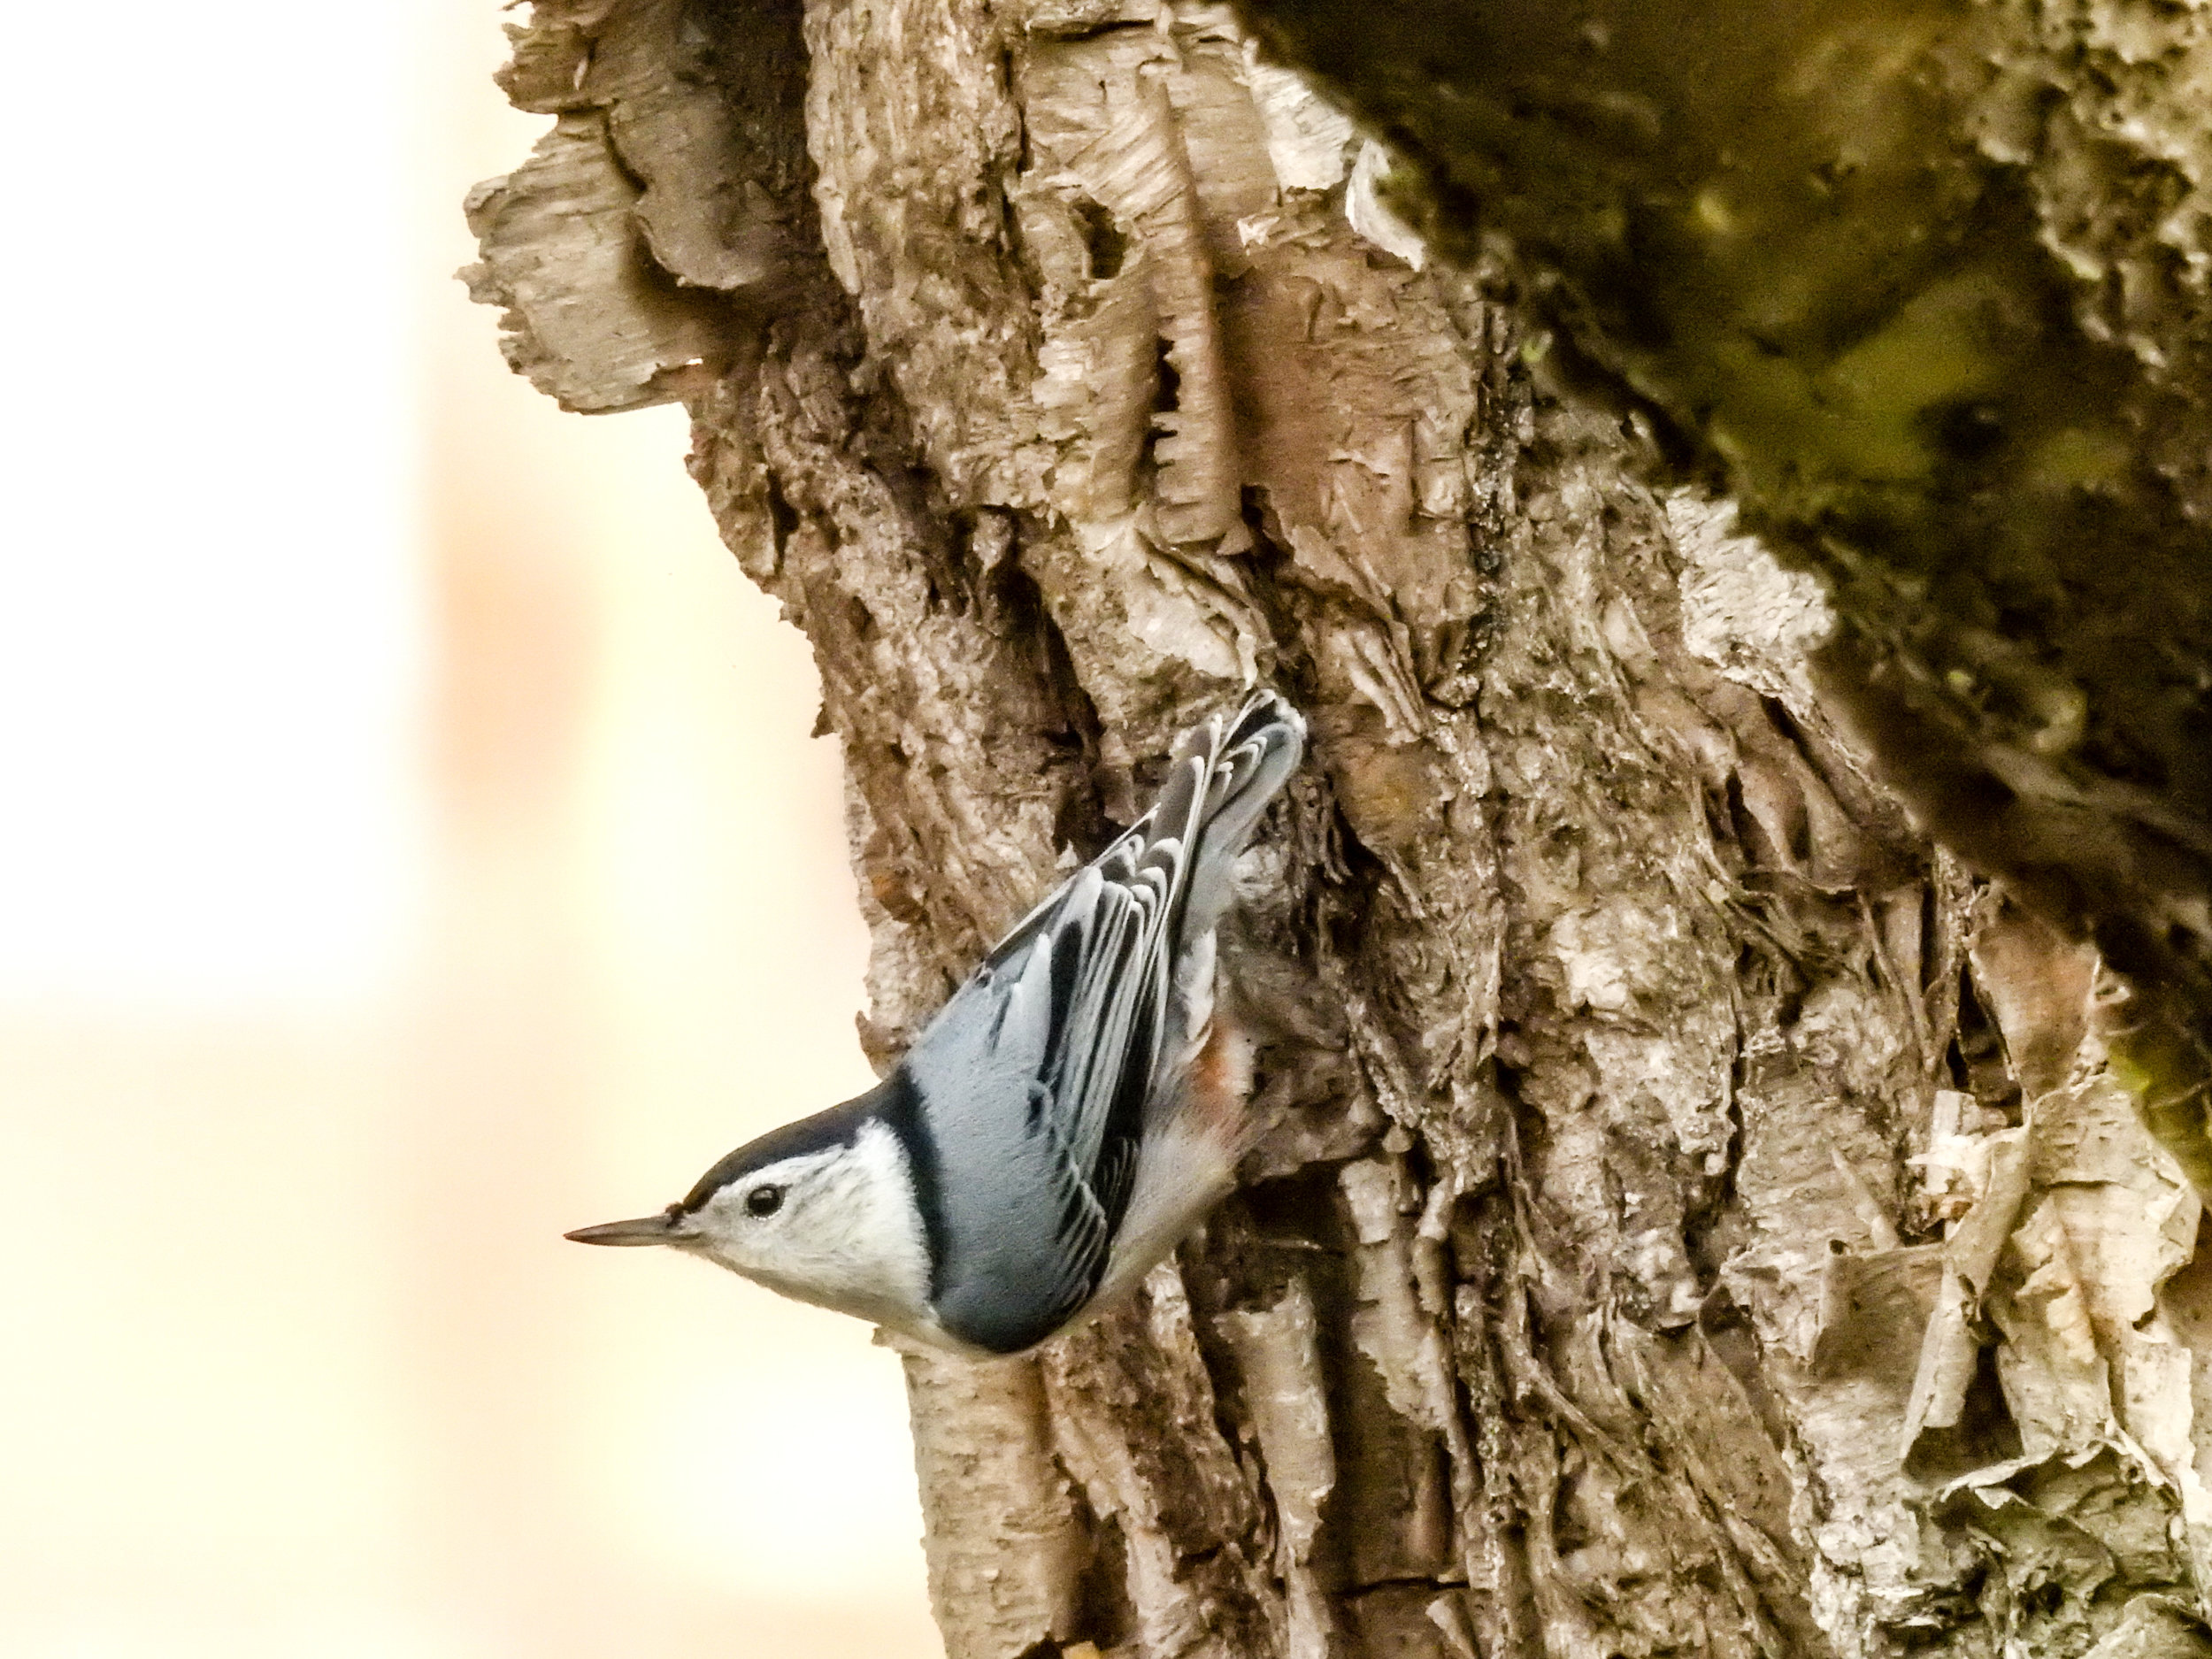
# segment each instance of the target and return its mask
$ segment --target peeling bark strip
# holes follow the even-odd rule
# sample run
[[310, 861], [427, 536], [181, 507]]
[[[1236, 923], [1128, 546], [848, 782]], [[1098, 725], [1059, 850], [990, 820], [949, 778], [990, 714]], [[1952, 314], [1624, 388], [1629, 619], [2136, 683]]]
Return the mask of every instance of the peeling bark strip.
[[2192, 1187], [2130, 1114], [2100, 1037], [2112, 989], [2093, 961], [1920, 841], [1839, 733], [1805, 665], [1831, 626], [1823, 598], [1697, 499], [1654, 497], [1622, 426], [1538, 395], [1520, 327], [1476, 276], [1412, 266], [1350, 228], [1351, 131], [1252, 50], [1218, 6], [964, 0], [545, 0], [517, 36], [509, 92], [557, 120], [536, 157], [473, 196], [479, 296], [505, 308], [510, 361], [576, 409], [683, 397], [695, 420], [692, 466], [736, 556], [812, 638], [850, 778], [850, 831], [875, 941], [865, 1040], [887, 1056], [1058, 870], [1123, 823], [1175, 731], [1257, 672], [1290, 689], [1313, 718], [1316, 760], [1265, 831], [1233, 953], [1279, 1128], [1208, 1227], [1127, 1304], [1025, 1362], [908, 1361], [933, 1601], [954, 1659], [2013, 1654], [2198, 1654], [2212, 1537], [2212, 1291]]

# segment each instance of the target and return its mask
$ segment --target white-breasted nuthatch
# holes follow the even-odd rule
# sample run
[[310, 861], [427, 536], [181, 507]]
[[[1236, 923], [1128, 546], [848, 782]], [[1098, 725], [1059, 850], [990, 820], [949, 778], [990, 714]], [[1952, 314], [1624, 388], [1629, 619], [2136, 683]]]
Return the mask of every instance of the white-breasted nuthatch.
[[1305, 722], [1279, 695], [1260, 692], [1226, 722], [1217, 716], [1184, 736], [1158, 800], [1131, 829], [1030, 912], [950, 998], [881, 1084], [855, 1099], [773, 1131], [720, 1159], [682, 1201], [658, 1216], [580, 1229], [565, 1236], [591, 1244], [674, 1246], [802, 1300], [856, 1315], [934, 1346], [972, 1355], [1011, 1355], [1042, 1341], [1141, 1278], [1228, 1189], [1258, 1126], [1249, 1121], [1250, 1045], [1216, 996], [1216, 926], [1233, 900], [1233, 866], [1260, 817], [1302, 757]]

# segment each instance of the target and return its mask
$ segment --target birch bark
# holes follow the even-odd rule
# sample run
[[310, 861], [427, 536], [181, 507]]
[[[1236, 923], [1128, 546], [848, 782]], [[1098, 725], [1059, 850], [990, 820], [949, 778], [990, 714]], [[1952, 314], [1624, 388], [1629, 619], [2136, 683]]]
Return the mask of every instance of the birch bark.
[[1230, 959], [1263, 1036], [1261, 1097], [1282, 1119], [1236, 1195], [1133, 1302], [1020, 1363], [908, 1362], [934, 1606], [954, 1659], [1245, 1656], [2199, 1653], [2210, 1509], [2198, 1470], [2212, 1432], [2212, 1279], [2196, 1258], [2199, 1201], [2106, 1064], [2096, 958], [1924, 840], [1841, 727], [1806, 664], [1833, 625], [1821, 586], [1734, 532], [1724, 504], [1655, 487], [1649, 424], [1556, 396], [1504, 271], [1422, 264], [1349, 124], [1256, 52], [1225, 7], [1106, 0], [540, 0], [502, 84], [555, 127], [526, 162], [472, 194], [477, 295], [503, 307], [509, 360], [572, 409], [607, 411], [680, 397], [695, 418], [691, 465], [736, 557], [812, 639], [849, 774], [851, 837], [876, 945], [864, 1037], [888, 1058], [1005, 924], [1134, 810], [1176, 731], [1257, 675], [1287, 689], [1313, 718], [1314, 761], [1269, 821]]

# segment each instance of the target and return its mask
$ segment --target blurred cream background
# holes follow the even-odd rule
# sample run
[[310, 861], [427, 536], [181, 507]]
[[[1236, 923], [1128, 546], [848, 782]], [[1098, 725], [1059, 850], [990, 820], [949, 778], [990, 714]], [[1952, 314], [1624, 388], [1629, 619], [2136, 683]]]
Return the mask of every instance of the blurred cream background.
[[808, 738], [817, 696], [805, 644], [736, 570], [681, 468], [681, 414], [568, 417], [504, 371], [493, 325], [448, 274], [472, 254], [457, 204], [470, 182], [515, 165], [546, 122], [507, 111], [486, 77], [503, 56], [495, 0], [406, 0], [348, 10], [244, 0], [216, 11], [125, 0], [91, 12], [33, 7], [11, 24], [20, 132], [44, 135], [19, 165], [4, 288], [12, 380], [0, 463], [0, 1203], [9, 1253], [0, 1277], [0, 1652], [21, 1659], [611, 1659], [646, 1653], [810, 1659], [933, 1656], [898, 1366], [864, 1329], [682, 1261], [567, 1245], [561, 1229], [658, 1208], [731, 1145], [869, 1082], [852, 1030], [865, 945], [844, 859], [834, 749]]

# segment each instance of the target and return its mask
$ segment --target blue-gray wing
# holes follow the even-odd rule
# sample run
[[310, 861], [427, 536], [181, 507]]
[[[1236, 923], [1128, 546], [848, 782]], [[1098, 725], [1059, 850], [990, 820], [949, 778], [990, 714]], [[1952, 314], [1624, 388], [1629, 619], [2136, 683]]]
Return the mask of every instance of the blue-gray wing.
[[1180, 743], [1157, 803], [1140, 821], [1018, 924], [921, 1035], [905, 1063], [927, 1102], [926, 1119], [939, 1144], [939, 1314], [970, 1340], [1009, 1351], [1042, 1339], [1081, 1306], [1096, 1286], [1135, 1179], [1148, 1107], [1185, 1044], [1176, 970], [1186, 950], [1206, 940], [1229, 900], [1230, 868], [1259, 816], [1299, 759], [1304, 723], [1286, 703], [1264, 692], [1248, 702], [1233, 722], [1210, 721]]

